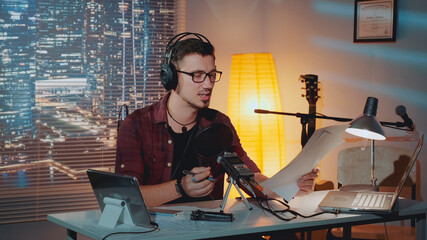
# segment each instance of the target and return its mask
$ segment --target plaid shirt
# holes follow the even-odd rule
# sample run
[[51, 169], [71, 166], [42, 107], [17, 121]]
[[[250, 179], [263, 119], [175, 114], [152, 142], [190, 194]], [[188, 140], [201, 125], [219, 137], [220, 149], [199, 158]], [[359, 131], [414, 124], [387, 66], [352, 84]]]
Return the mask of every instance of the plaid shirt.
[[[117, 140], [117, 146], [115, 172], [135, 176], [141, 185], [152, 185], [170, 181], [173, 158], [173, 141], [168, 131], [166, 106], [170, 93], [155, 104], [136, 110], [127, 117], [121, 124]], [[199, 112], [199, 119], [198, 126], [199, 130], [204, 128], [214, 123], [221, 123], [231, 127], [233, 134], [233, 140], [230, 152], [236, 152], [241, 159], [255, 172], [260, 172], [260, 170], [243, 149], [236, 131], [228, 117], [216, 110], [210, 109], [204, 109]], [[224, 181], [224, 170], [217, 162], [215, 157], [210, 158], [198, 158], [200, 166], [211, 166], [212, 175], [217, 179], [213, 192], [211, 194], [212, 199], [221, 199], [223, 195]]]

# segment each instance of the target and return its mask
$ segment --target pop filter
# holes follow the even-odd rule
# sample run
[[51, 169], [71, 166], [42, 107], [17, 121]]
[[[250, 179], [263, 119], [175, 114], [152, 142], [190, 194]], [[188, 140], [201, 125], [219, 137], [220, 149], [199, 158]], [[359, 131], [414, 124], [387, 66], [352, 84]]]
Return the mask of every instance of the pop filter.
[[198, 132], [195, 137], [195, 147], [196, 151], [200, 156], [205, 158], [214, 157], [218, 156], [228, 149], [230, 148], [233, 139], [233, 135], [231, 129], [226, 125], [219, 123], [215, 123], [211, 125]]

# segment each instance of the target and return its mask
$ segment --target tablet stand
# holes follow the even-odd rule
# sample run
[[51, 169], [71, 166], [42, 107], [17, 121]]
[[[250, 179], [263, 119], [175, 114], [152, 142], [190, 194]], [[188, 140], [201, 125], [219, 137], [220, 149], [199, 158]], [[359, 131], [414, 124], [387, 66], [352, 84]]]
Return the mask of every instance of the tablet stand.
[[222, 202], [220, 206], [220, 212], [223, 212], [229, 195], [231, 188], [231, 187], [233, 184], [240, 195], [242, 199], [250, 211], [252, 208], [249, 204], [249, 203], [243, 194], [237, 183], [232, 177], [228, 177], [227, 182], [228, 180], [229, 184], [225, 194]]
[[99, 220], [98, 225], [106, 227], [111, 229], [115, 227], [117, 223], [121, 223], [129, 225], [135, 225], [132, 218], [128, 204], [123, 200], [107, 197], [106, 196], [103, 200], [105, 204], [105, 206], [102, 212], [102, 214]]

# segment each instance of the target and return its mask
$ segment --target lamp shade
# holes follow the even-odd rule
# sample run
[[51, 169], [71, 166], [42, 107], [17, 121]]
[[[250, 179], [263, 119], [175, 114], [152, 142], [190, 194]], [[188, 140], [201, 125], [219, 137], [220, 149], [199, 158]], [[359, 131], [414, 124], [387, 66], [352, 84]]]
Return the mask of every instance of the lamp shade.
[[269, 109], [275, 111], [282, 111], [281, 100], [278, 87], [278, 83], [273, 58], [271, 53], [249, 53], [247, 54], [236, 54], [232, 56], [232, 61], [229, 86], [228, 107], [228, 114], [241, 140], [242, 146], [248, 154], [256, 163], [263, 173], [268, 176], [274, 174], [286, 165], [285, 158], [284, 121], [282, 116], [274, 115], [259, 115], [254, 113], [254, 109], [260, 108]]
[[346, 132], [359, 137], [376, 140], [384, 140], [386, 139], [383, 128], [380, 123], [376, 118], [376, 115], [378, 103], [378, 99], [373, 97], [368, 97], [364, 109], [363, 114], [356, 118], [351, 122], [350, 121], [350, 126], [346, 130]]

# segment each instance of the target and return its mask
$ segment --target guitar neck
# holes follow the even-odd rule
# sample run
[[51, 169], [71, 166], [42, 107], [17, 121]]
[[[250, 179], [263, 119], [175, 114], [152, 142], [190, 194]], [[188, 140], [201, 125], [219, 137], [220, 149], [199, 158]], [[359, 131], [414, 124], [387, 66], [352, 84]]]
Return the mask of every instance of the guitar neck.
[[[316, 114], [316, 103], [319, 97], [318, 96], [318, 90], [319, 92], [318, 83], [318, 75], [308, 74], [306, 75], [301, 75], [300, 78], [301, 82], [305, 83], [305, 88], [306, 92], [305, 96], [309, 104], [309, 114], [314, 115]], [[307, 130], [307, 134], [308, 138], [307, 139], [311, 137], [315, 130], [316, 119], [314, 118], [309, 118], [307, 124], [308, 125]], [[301, 144], [304, 146], [305, 143]]]
[[316, 112], [316, 104], [315, 103], [313, 104], [309, 104], [309, 112], [307, 113], [311, 114], [315, 114]]
[[[312, 137], [311, 136], [314, 132], [316, 128], [316, 120], [315, 118], [311, 118], [308, 120], [307, 127], [308, 132], [307, 130], [308, 137]], [[309, 114], [316, 114], [316, 104], [309, 104]]]

